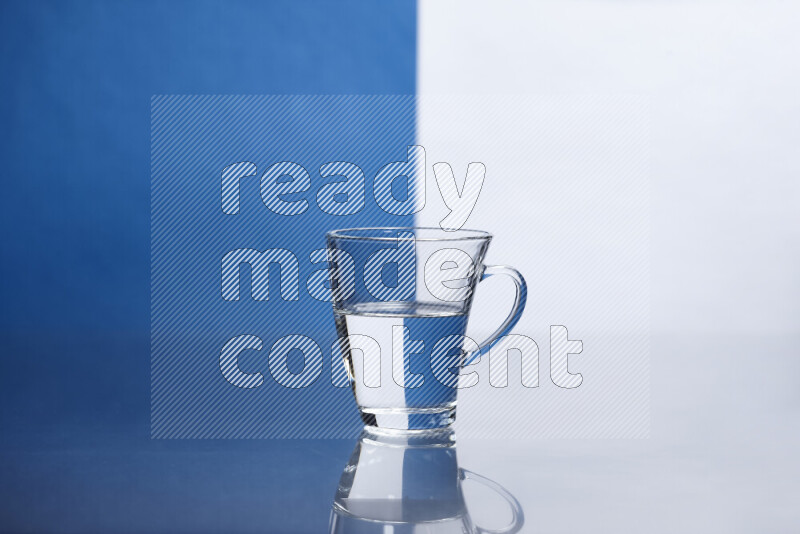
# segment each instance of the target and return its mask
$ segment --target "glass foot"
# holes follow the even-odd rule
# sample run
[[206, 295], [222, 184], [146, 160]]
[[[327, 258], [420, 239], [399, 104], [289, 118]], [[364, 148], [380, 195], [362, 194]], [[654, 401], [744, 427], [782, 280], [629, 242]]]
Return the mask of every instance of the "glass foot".
[[424, 431], [449, 428], [455, 421], [455, 405], [438, 408], [407, 408], [399, 409], [365, 408], [361, 409], [361, 416], [366, 427], [384, 430], [391, 430], [405, 432]]

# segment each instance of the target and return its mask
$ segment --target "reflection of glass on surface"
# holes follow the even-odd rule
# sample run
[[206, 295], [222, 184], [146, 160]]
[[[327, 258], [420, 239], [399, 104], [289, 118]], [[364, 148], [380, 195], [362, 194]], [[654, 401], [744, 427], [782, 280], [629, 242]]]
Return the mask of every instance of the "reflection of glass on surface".
[[[454, 432], [448, 429], [415, 434], [381, 431], [367, 427], [362, 434], [349, 461], [342, 474], [334, 501], [330, 524], [331, 534], [350, 534], [373, 533], [379, 534], [464, 533], [496, 533], [508, 534], [519, 532], [524, 522], [524, 515], [518, 501], [503, 488], [494, 482], [458, 467]], [[475, 480], [497, 492], [507, 501], [512, 510], [512, 521], [507, 527], [496, 530], [486, 529], [473, 524], [467, 509], [462, 490], [462, 482], [467, 479]]]

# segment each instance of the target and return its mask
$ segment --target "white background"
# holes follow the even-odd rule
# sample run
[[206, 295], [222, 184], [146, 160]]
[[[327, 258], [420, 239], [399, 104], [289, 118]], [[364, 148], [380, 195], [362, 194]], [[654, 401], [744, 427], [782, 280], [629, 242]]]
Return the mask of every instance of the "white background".
[[[800, 445], [799, 337], [800, 166], [797, 155], [800, 138], [799, 4], [795, 2], [480, 2], [422, 1], [419, 10], [419, 94], [540, 95], [645, 95], [650, 101], [650, 197], [651, 439], [638, 441], [579, 440], [459, 441], [460, 463], [505, 485], [520, 499], [529, 517], [525, 532], [794, 532], [800, 530], [798, 510], [800, 469], [796, 453]], [[530, 198], [548, 187], [548, 176], [518, 173], [500, 178]], [[525, 226], [525, 212], [508, 217], [497, 205], [492, 229], [499, 236], [517, 229], [536, 234], [536, 225]], [[436, 112], [422, 106], [419, 121], [421, 140], [437, 120]], [[498, 178], [487, 168], [487, 185]], [[472, 498], [476, 510], [488, 501]], [[531, 281], [531, 302], [535, 302], [535, 281]], [[536, 267], [524, 260], [519, 270]], [[493, 249], [489, 259], [503, 261]]]

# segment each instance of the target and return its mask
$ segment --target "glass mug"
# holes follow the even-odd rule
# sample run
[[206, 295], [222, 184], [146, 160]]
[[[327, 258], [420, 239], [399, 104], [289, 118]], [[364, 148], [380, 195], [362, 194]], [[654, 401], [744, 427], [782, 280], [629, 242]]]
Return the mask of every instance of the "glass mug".
[[[326, 235], [335, 320], [341, 353], [362, 419], [366, 426], [407, 431], [443, 428], [454, 423], [460, 369], [474, 361], [516, 325], [524, 309], [527, 292], [525, 280], [517, 270], [506, 266], [485, 266], [483, 260], [492, 238], [490, 233], [474, 230], [445, 231], [438, 228], [357, 228], [331, 231]], [[495, 332], [480, 344], [464, 336], [477, 282], [494, 275], [507, 275], [516, 286], [515, 299], [510, 313]]]
[[[450, 429], [420, 433], [387, 433], [366, 427], [339, 481], [329, 524], [330, 534], [434, 534], [513, 534], [520, 531], [524, 523], [524, 513], [517, 499], [498, 483], [458, 466], [455, 437]], [[492, 529], [477, 525], [471, 518], [464, 498], [462, 486], [466, 480], [472, 480], [495, 492], [508, 504], [511, 514], [511, 521], [504, 528]]]

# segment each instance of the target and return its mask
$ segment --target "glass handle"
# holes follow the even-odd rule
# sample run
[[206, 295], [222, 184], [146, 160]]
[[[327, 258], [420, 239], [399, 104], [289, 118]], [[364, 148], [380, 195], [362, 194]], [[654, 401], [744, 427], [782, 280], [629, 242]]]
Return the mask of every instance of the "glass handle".
[[460, 468], [461, 480], [471, 479], [485, 486], [494, 491], [507, 501], [512, 511], [512, 518], [510, 524], [500, 529], [488, 529], [475, 525], [479, 534], [513, 534], [520, 531], [524, 523], [524, 514], [521, 505], [513, 495], [499, 484], [476, 473]]
[[515, 300], [511, 312], [498, 329], [483, 342], [479, 344], [478, 350], [468, 354], [465, 358], [464, 366], [471, 364], [482, 354], [486, 352], [497, 340], [511, 331], [518, 322], [521, 317], [525, 307], [527, 298], [527, 285], [521, 273], [512, 267], [499, 265], [485, 266], [481, 279], [482, 281], [493, 275], [505, 275], [509, 277], [514, 281], [516, 288]]

